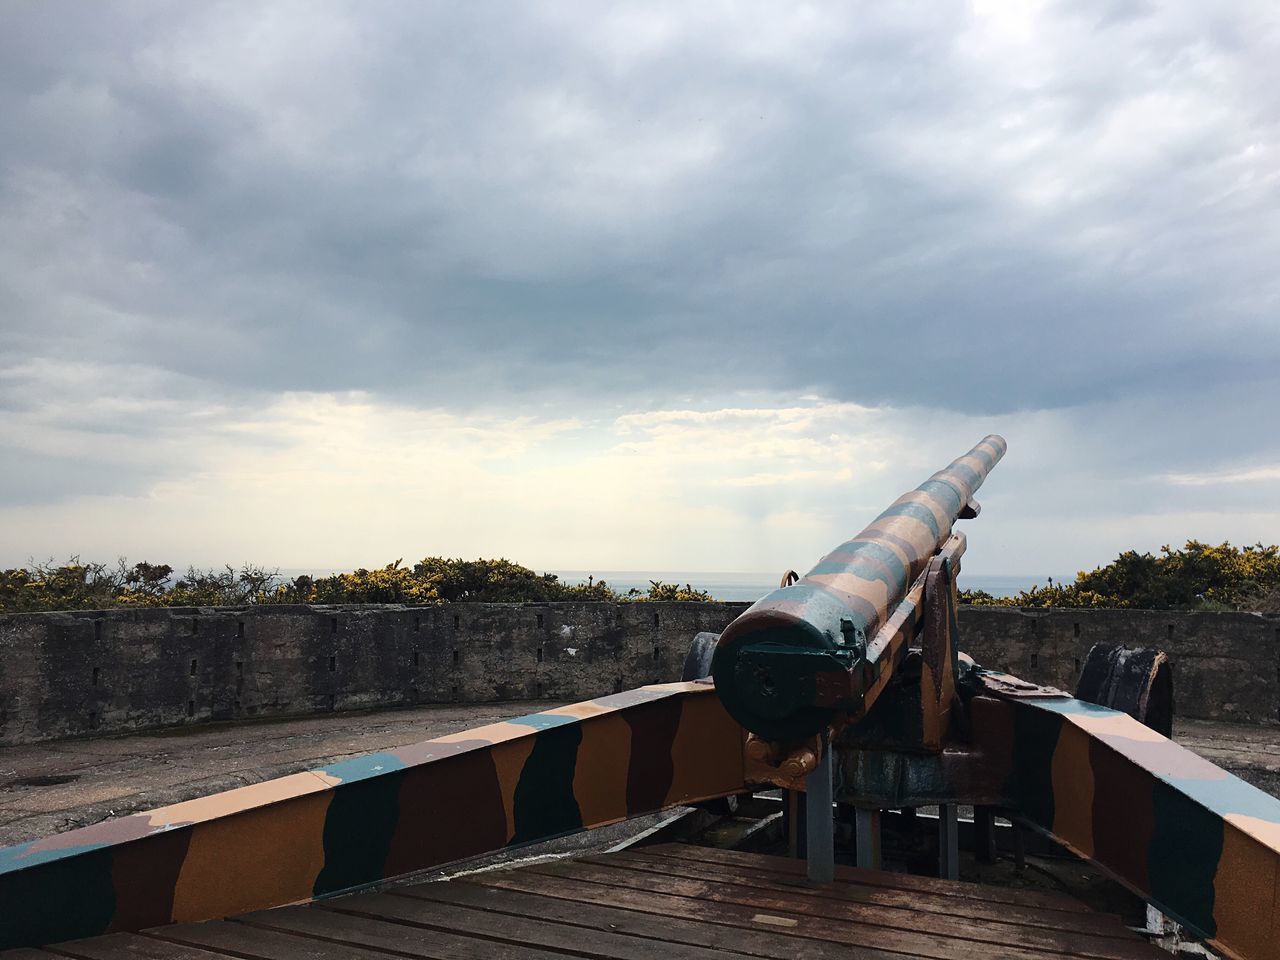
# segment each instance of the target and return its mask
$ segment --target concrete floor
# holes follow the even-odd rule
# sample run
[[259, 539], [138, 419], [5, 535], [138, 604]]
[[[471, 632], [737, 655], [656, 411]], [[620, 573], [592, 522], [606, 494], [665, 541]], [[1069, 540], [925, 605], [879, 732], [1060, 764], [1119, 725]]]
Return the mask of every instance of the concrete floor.
[[359, 713], [343, 712], [289, 720], [198, 725], [143, 734], [56, 741], [0, 749], [0, 847], [91, 824], [107, 818], [154, 808], [325, 765], [334, 761], [412, 743], [560, 705], [551, 701], [507, 702], [487, 704], [451, 704]]
[[1237, 776], [1275, 796], [1280, 797], [1280, 725], [1248, 725], [1196, 720], [1175, 720], [1174, 739], [1184, 746]]
[[[344, 758], [411, 743], [555, 706], [551, 701], [426, 706], [404, 710], [329, 714], [287, 721], [208, 725], [145, 734], [60, 741], [0, 749], [0, 846], [22, 842], [117, 816], [168, 804], [323, 765]], [[1265, 790], [1280, 796], [1280, 726], [1251, 726], [1184, 720], [1176, 723], [1175, 738], [1189, 748]]]

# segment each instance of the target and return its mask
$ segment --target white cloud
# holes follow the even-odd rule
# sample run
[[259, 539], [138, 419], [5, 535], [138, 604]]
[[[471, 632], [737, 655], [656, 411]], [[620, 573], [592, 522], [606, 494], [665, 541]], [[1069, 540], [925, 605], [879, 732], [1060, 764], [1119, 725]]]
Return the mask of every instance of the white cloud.
[[1163, 475], [1162, 479], [1171, 485], [1199, 487], [1223, 484], [1251, 483], [1265, 481], [1280, 481], [1280, 464], [1241, 468], [1202, 473], [1176, 473]]
[[0, 530], [7, 560], [71, 551], [215, 562], [240, 557], [287, 565], [373, 563], [416, 552], [501, 553], [546, 566], [713, 568], [801, 566], [990, 430], [1007, 433], [1012, 451], [992, 480], [966, 562], [989, 572], [1057, 572], [1184, 536], [1280, 539], [1269, 510], [1280, 442], [1256, 427], [1279, 398], [1280, 111], [1262, 92], [1280, 87], [1274, 3], [1155, 6], [1134, 2], [923, 4], [551, 4], [498, 11], [483, 5], [313, 4], [282, 0], [250, 7], [93, 5], [71, 20], [14, 15], [0, 41]]
[[[1131, 466], [1161, 455], [1159, 444], [1135, 435], [1150, 413], [1123, 405], [985, 418], [921, 408], [870, 407], [813, 398], [765, 397], [721, 408], [636, 410], [592, 419], [498, 408], [461, 412], [393, 403], [360, 393], [290, 393], [248, 404], [216, 406], [205, 398], [140, 405], [110, 397], [81, 423], [69, 414], [104, 384], [76, 368], [43, 370], [64, 396], [61, 404], [10, 413], [0, 443], [56, 458], [81, 481], [52, 489], [56, 500], [0, 507], [0, 563], [20, 562], [30, 555], [128, 556], [175, 563], [259, 562], [287, 567], [371, 565], [429, 554], [506, 556], [546, 569], [770, 570], [808, 565], [870, 521], [882, 508], [991, 431], [1005, 434], [1011, 450], [979, 495], [986, 508], [970, 528], [969, 572], [1059, 575], [1103, 562], [1125, 548], [1150, 549], [1186, 539], [1280, 540], [1280, 516], [1268, 510], [1269, 497], [1245, 496], [1226, 502], [1188, 473], [1134, 474]], [[1252, 479], [1280, 481], [1280, 471], [1254, 469]], [[114, 471], [129, 481], [124, 488], [104, 482]]]

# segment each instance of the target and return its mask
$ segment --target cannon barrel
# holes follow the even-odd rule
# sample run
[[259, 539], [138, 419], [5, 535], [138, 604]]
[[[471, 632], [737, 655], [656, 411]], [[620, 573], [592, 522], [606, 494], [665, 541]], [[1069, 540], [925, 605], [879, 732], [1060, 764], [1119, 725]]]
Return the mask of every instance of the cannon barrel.
[[797, 582], [768, 593], [737, 618], [722, 633], [712, 658], [712, 673], [721, 701], [744, 728], [769, 740], [801, 739], [823, 731], [835, 715], [861, 705], [860, 668], [885, 645], [868, 643], [905, 598], [934, 555], [947, 543], [955, 520], [976, 513], [976, 505], [965, 513], [976, 490], [1008, 448], [1002, 437], [991, 435], [912, 491], [899, 498], [858, 535], [838, 546]]

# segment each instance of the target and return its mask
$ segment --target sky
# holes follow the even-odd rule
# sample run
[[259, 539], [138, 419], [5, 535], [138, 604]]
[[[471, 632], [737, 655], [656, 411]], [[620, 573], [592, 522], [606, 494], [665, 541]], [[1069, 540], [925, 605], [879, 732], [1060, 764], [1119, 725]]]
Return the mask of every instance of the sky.
[[895, 498], [993, 432], [1010, 448], [979, 494], [984, 513], [966, 525], [970, 574], [1066, 574], [1184, 539], [1280, 542], [1280, 8], [1274, 2], [740, 3], [32, 2], [0, 1], [0, 566], [64, 557], [345, 569], [431, 555], [508, 557], [539, 569], [805, 570]]

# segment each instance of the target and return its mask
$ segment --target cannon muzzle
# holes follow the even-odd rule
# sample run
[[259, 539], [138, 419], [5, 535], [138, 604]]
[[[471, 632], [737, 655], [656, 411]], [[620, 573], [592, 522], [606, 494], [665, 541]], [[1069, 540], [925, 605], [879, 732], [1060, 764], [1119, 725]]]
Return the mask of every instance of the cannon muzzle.
[[[1002, 438], [993, 434], [912, 491], [899, 498], [858, 535], [838, 546], [797, 582], [767, 594], [726, 627], [717, 644], [711, 667], [717, 690], [726, 708], [745, 729], [769, 740], [797, 740], [821, 732], [839, 713], [870, 707], [863, 700], [868, 684], [862, 678], [877, 676], [875, 660], [887, 646], [873, 642], [876, 633], [902, 604], [932, 558], [948, 543], [955, 520], [977, 514], [971, 498], [1008, 447]], [[955, 557], [963, 550], [963, 541], [951, 549]]]

